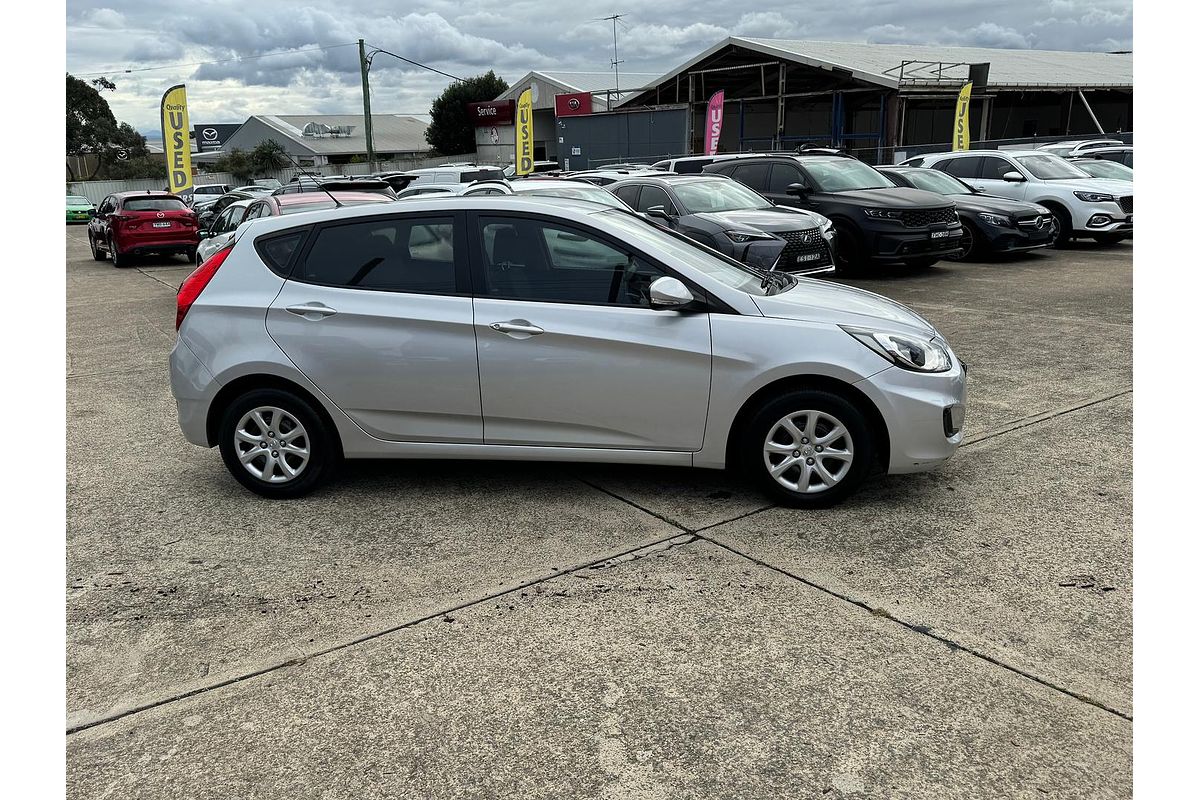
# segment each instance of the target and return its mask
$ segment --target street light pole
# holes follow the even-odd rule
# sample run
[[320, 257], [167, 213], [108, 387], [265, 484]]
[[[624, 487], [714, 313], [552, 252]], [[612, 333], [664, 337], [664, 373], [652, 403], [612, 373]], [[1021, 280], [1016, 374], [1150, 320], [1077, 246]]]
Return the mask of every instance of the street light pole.
[[364, 40], [359, 38], [358, 43], [363, 96], [364, 121], [367, 156], [371, 172], [376, 172], [376, 164], [373, 137], [370, 98], [370, 91], [368, 74], [369, 66], [365, 50]]

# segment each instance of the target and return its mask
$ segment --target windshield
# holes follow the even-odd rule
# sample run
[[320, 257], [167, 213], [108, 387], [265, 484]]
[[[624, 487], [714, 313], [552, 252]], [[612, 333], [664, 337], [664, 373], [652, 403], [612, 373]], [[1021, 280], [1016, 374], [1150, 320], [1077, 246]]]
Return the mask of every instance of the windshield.
[[768, 208], [772, 204], [756, 192], [733, 180], [718, 178], [718, 179], [686, 181], [675, 184], [673, 188], [678, 199], [683, 206], [683, 211], [688, 214]]
[[148, 198], [138, 198], [125, 200], [123, 208], [127, 211], [176, 211], [186, 209], [186, 205], [180, 199], [173, 197], [152, 197]]
[[966, 185], [953, 176], [938, 170], [925, 169], [902, 172], [903, 176], [908, 179], [915, 188], [944, 195], [971, 194], [971, 189]]
[[[790, 287], [795, 284], [795, 279], [785, 273], [762, 273], [754, 271], [734, 260], [681, 235], [659, 227], [629, 212], [617, 210], [601, 212], [605, 220], [617, 226], [629, 235], [629, 240], [647, 242], [685, 261], [692, 267], [730, 288], [752, 295], [765, 296]], [[776, 276], [787, 285], [764, 280], [767, 274]]]
[[577, 186], [539, 186], [535, 185], [513, 186], [514, 193], [577, 199], [599, 203], [615, 208], [628, 209], [626, 205], [613, 194], [603, 189], [585, 184]]
[[1111, 161], [1098, 159], [1088, 159], [1073, 163], [1080, 169], [1095, 177], [1133, 181], [1133, 170], [1123, 164]]
[[1036, 178], [1043, 180], [1064, 180], [1084, 178], [1089, 178], [1089, 175], [1059, 156], [1051, 154], [1017, 156], [1016, 160]]
[[68, 205], [90, 205], [90, 201], [86, 198], [81, 196], [67, 196], [66, 201]]
[[803, 165], [815, 183], [818, 190], [824, 192], [837, 192], [867, 189], [895, 188], [893, 184], [882, 174], [864, 163], [848, 158], [835, 157], [826, 159], [804, 159]]

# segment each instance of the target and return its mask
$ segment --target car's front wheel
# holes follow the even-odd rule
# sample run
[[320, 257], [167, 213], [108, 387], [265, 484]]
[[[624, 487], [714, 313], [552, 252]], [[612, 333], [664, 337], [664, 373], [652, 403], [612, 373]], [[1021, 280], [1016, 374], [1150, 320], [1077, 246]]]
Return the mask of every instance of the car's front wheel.
[[834, 229], [836, 233], [836, 245], [834, 255], [835, 265], [837, 274], [850, 276], [862, 274], [866, 266], [865, 246], [857, 232], [845, 223], [835, 223]]
[[341, 456], [333, 433], [309, 403], [291, 392], [275, 389], [260, 389], [248, 392], [237, 399], [225, 410], [219, 429], [219, 447], [227, 468], [242, 485], [260, 495], [272, 498], [292, 498], [308, 493], [329, 477]]
[[740, 446], [743, 468], [767, 494], [786, 504], [799, 507], [824, 507], [840, 502], [852, 493], [866, 477], [874, 460], [876, 448], [875, 437], [863, 412], [843, 396], [823, 390], [794, 390], [774, 399], [757, 411], [746, 427]]
[[1051, 238], [1052, 246], [1056, 248], [1063, 248], [1069, 246], [1073, 233], [1071, 219], [1069, 215], [1065, 211], [1058, 209], [1052, 209], [1052, 215], [1054, 219]]
[[962, 235], [960, 241], [960, 251], [956, 254], [945, 256], [949, 261], [966, 261], [979, 257], [983, 248], [980, 238], [980, 233], [974, 228], [973, 224], [964, 220], [962, 224]]

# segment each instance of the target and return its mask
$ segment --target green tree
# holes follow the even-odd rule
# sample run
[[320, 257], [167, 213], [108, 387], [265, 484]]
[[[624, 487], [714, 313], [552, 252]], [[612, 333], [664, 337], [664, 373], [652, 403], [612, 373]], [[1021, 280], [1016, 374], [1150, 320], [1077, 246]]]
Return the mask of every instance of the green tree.
[[258, 171], [251, 153], [236, 148], [223, 156], [214, 163], [215, 170], [221, 172], [229, 172], [239, 183], [246, 183], [253, 179]]
[[467, 104], [493, 100], [509, 88], [509, 84], [490, 70], [485, 74], [454, 83], [447, 87], [439, 97], [434, 100], [430, 110], [431, 122], [425, 133], [427, 141], [438, 154], [455, 155], [475, 152], [474, 122], [468, 117]]
[[255, 174], [260, 175], [285, 169], [291, 163], [282, 144], [273, 139], [266, 139], [254, 147], [251, 151], [249, 157], [254, 167]]
[[[66, 152], [68, 156], [97, 155], [96, 167], [92, 174], [86, 177], [76, 175], [69, 159], [66, 163], [72, 179], [90, 179], [102, 168], [104, 152], [110, 148], [118, 133], [117, 122], [107, 102], [95, 87], [84, 81], [66, 74]], [[113, 84], [105, 78], [106, 88]]]

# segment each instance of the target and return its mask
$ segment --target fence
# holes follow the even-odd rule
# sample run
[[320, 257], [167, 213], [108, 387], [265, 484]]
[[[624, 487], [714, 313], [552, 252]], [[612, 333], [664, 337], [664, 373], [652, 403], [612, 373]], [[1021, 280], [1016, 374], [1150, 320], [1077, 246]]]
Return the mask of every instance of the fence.
[[[401, 171], [438, 166], [445, 163], [471, 161], [481, 164], [503, 166], [500, 162], [475, 161], [475, 153], [465, 155], [401, 159], [377, 163], [373, 171], [368, 163], [358, 163], [297, 168], [293, 167], [263, 175], [257, 178], [274, 179], [286, 184], [299, 172], [323, 175], [363, 175], [378, 171]], [[165, 189], [165, 179], [146, 179], [67, 182], [66, 188], [67, 194], [84, 196], [97, 205], [111, 193], [127, 191], [161, 191]], [[199, 172], [192, 177], [196, 184], [227, 184], [231, 186], [241, 185], [243, 181], [236, 179], [230, 173], [216, 172]]]

